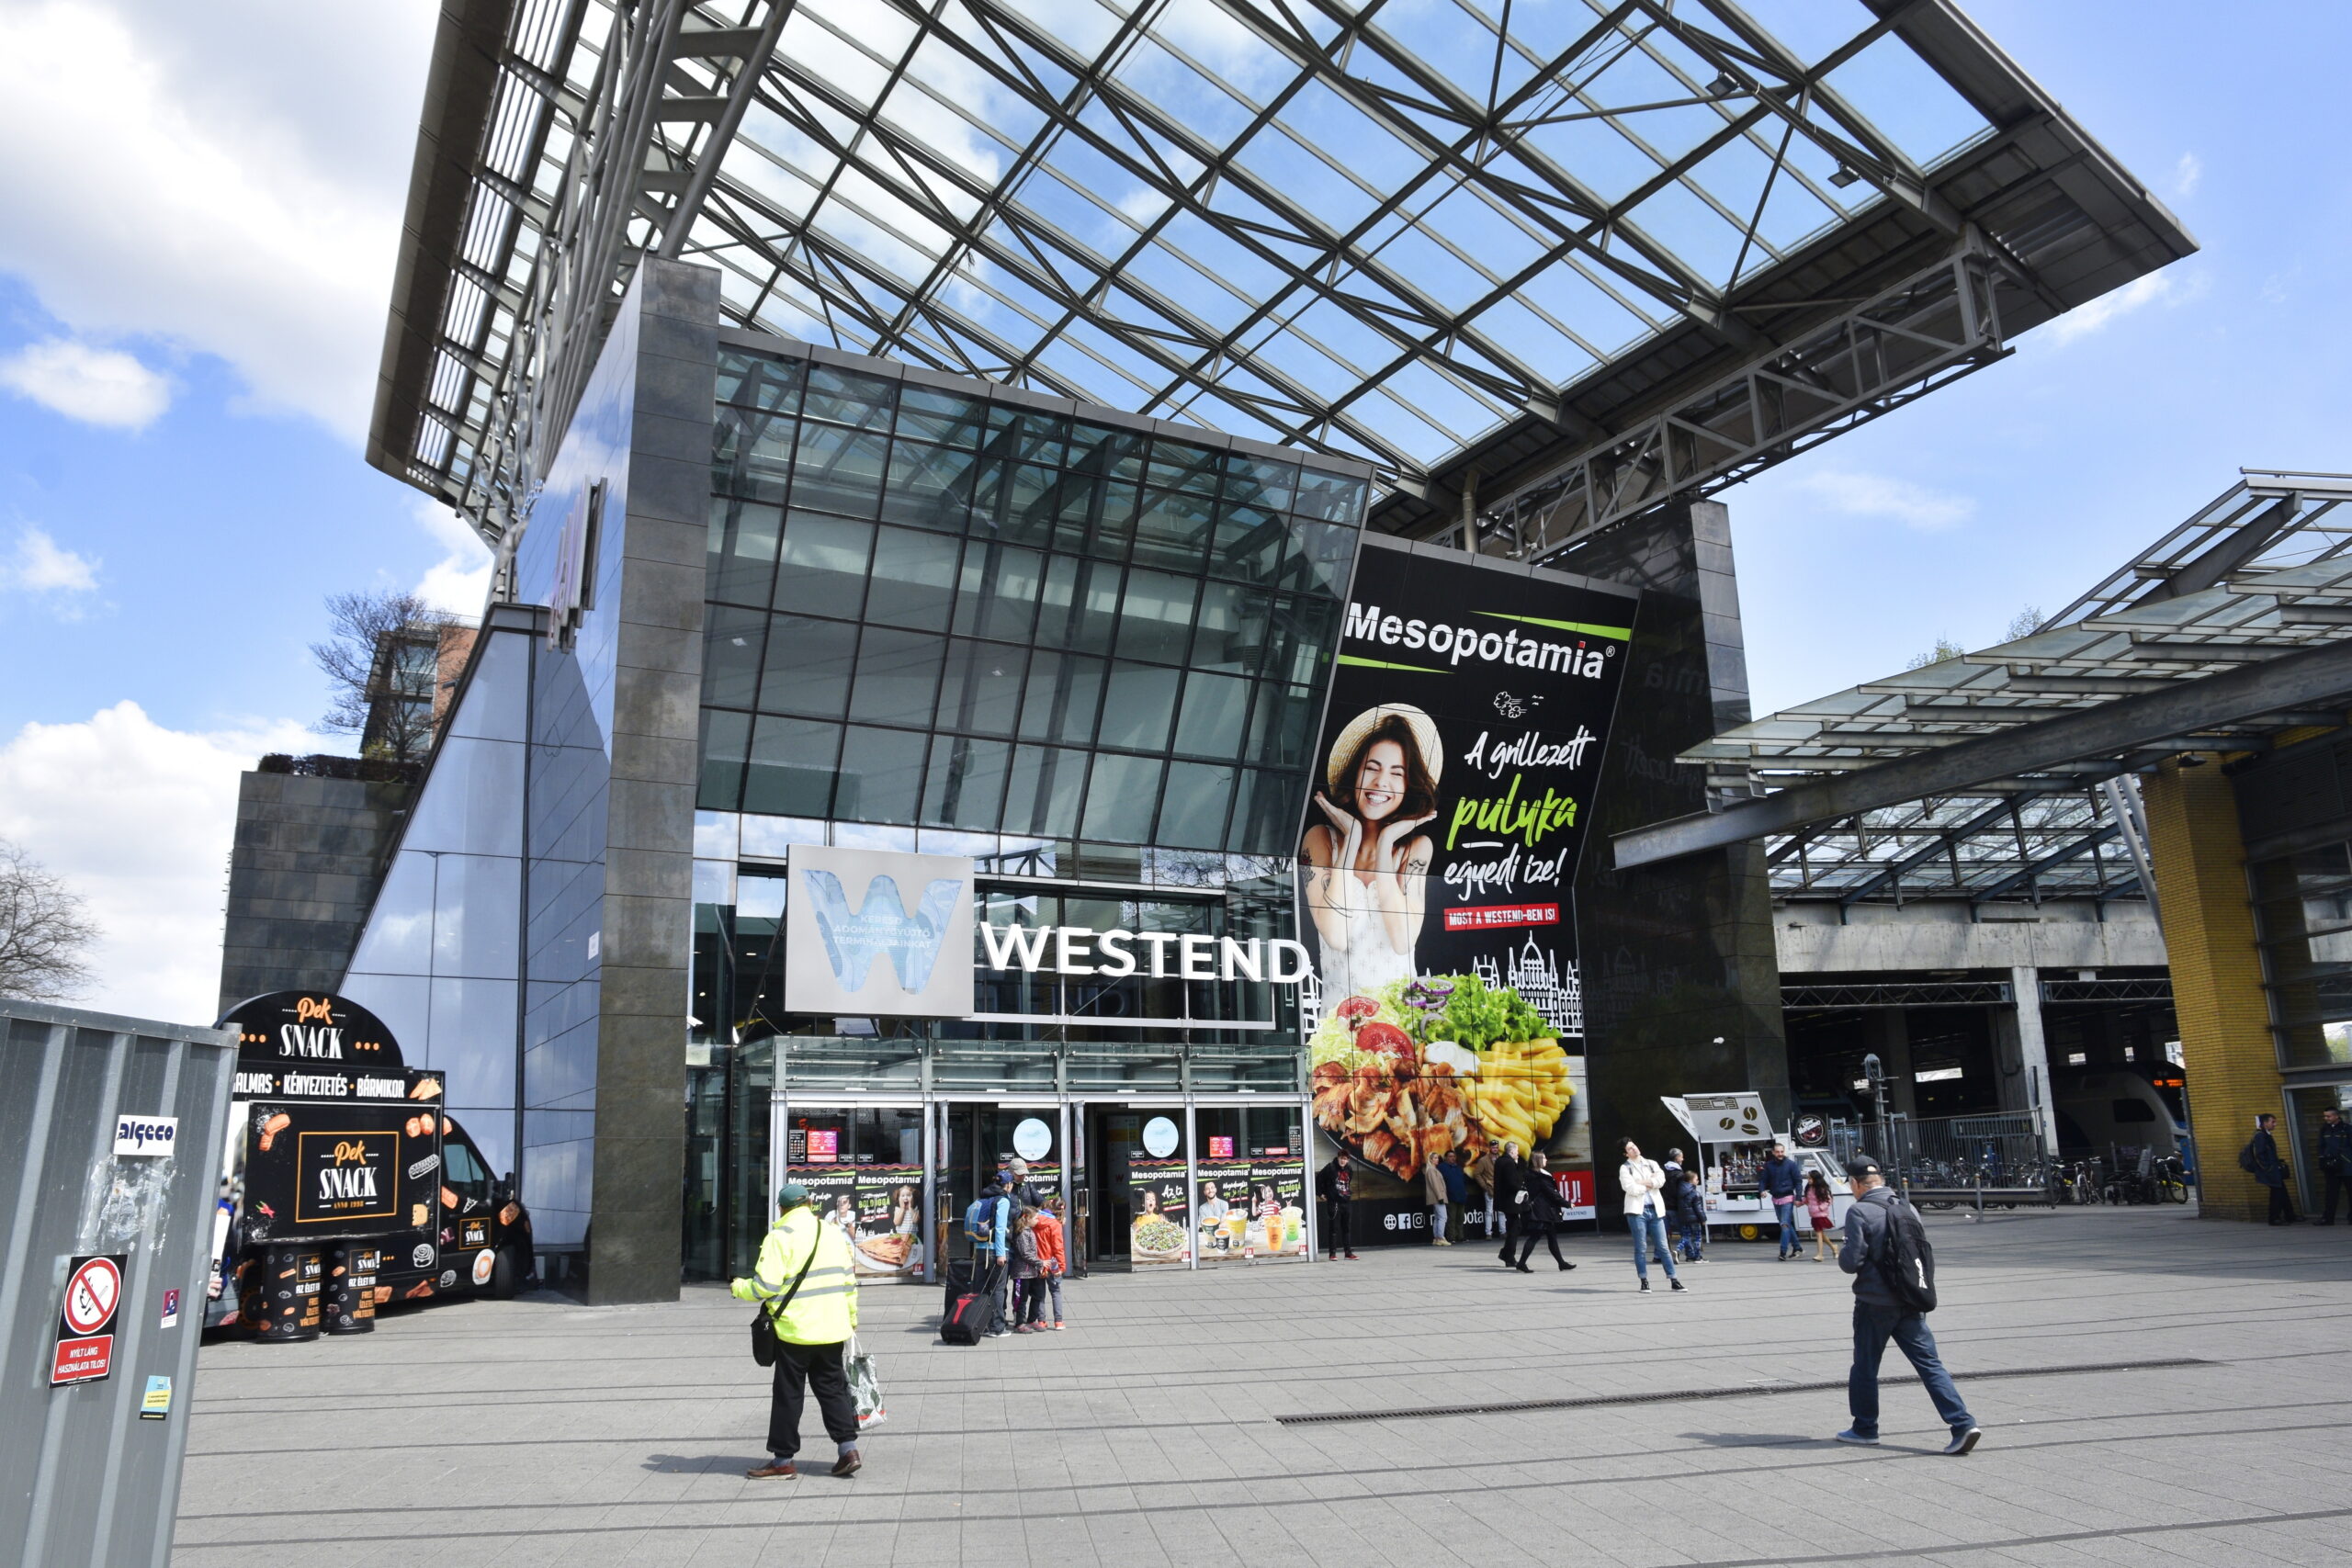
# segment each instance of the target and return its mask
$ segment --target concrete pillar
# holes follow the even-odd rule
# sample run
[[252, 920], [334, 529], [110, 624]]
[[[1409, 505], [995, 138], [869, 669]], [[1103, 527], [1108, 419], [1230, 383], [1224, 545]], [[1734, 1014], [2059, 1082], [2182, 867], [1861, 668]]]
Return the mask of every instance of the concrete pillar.
[[2010, 970], [2018, 1060], [2027, 1087], [2026, 1104], [2039, 1111], [2046, 1152], [2054, 1157], [2058, 1151], [2055, 1111], [2051, 1097], [2051, 1080], [2037, 967], [2017, 965]]
[[1906, 1117], [1917, 1116], [1916, 1092], [1905, 1010], [1898, 1006], [1874, 1010], [1871, 1015], [1879, 1025], [1877, 1049], [1888, 1086], [1890, 1110]]
[[2219, 765], [2184, 769], [2168, 760], [2143, 788], [2154, 870], [2161, 909], [2198, 1145], [2202, 1216], [2257, 1221], [2267, 1216], [2267, 1191], [2236, 1165], [2235, 1153], [2251, 1135], [2256, 1114], [2281, 1110], [2281, 1083], [2264, 989], [2233, 784]]

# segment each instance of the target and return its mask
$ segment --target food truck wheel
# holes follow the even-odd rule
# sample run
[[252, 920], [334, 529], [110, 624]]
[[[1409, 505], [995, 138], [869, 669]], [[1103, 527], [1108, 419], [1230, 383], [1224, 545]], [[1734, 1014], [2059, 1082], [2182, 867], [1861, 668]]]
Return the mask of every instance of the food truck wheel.
[[1737, 1227], [1736, 1234], [1741, 1241], [1753, 1242], [1762, 1239], [1764, 1235], [1763, 1227], [1751, 1224], [1743, 1224]]
[[511, 1299], [516, 1292], [522, 1272], [512, 1251], [501, 1246], [494, 1253], [491, 1278], [481, 1293], [491, 1299], [499, 1300]]

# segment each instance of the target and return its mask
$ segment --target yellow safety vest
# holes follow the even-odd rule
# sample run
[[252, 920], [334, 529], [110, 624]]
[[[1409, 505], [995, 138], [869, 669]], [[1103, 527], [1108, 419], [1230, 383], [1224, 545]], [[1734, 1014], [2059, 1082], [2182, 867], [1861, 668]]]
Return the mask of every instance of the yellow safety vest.
[[[858, 1321], [851, 1246], [842, 1228], [825, 1223], [805, 1206], [781, 1217], [765, 1235], [751, 1283], [753, 1299], [773, 1303], [790, 1290], [805, 1261], [810, 1265], [787, 1307], [771, 1314], [778, 1339], [796, 1344], [831, 1344], [847, 1340]], [[813, 1263], [809, 1261], [811, 1246], [817, 1250]]]

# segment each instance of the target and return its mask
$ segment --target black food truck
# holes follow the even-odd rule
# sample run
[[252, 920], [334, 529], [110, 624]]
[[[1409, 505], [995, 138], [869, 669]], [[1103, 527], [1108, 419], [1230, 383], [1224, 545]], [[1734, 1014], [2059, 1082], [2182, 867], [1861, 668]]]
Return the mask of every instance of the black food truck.
[[510, 1174], [497, 1179], [462, 1126], [441, 1108], [445, 1087], [439, 1073], [406, 1066], [391, 1032], [368, 1010], [332, 992], [279, 992], [244, 1001], [221, 1021], [240, 1029], [240, 1053], [215, 1225], [214, 1259], [204, 1318], [206, 1327], [239, 1327], [271, 1340], [308, 1339], [321, 1333], [368, 1333], [381, 1303], [452, 1294], [512, 1295], [534, 1270], [530, 1222]]

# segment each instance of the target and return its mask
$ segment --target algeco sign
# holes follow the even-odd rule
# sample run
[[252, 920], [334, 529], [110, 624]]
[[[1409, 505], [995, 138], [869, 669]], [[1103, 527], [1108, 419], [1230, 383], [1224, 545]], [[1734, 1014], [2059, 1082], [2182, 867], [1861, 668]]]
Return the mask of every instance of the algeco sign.
[[1000, 927], [978, 922], [973, 899], [974, 866], [968, 858], [815, 846], [795, 846], [786, 906], [786, 1009], [796, 1011], [867, 1016], [959, 1018], [973, 1012], [975, 962], [997, 972], [1047, 973], [1110, 979], [1141, 976], [1205, 981], [1247, 980], [1295, 986], [1309, 973], [1306, 949], [1294, 941], [1071, 927]]

